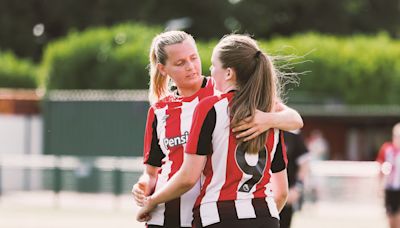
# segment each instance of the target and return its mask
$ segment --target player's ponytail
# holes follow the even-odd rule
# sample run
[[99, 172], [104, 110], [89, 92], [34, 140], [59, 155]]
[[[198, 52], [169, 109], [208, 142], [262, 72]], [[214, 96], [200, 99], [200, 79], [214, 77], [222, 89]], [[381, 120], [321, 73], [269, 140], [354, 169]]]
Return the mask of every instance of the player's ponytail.
[[[231, 104], [230, 114], [232, 119], [231, 123], [235, 127], [239, 122], [248, 117], [254, 117], [256, 109], [267, 112], [271, 111], [273, 104], [277, 97], [277, 88], [278, 82], [274, 66], [270, 58], [260, 50], [255, 40], [245, 35], [230, 35], [223, 38], [217, 46], [216, 49], [219, 53], [220, 60], [224, 68], [233, 68], [236, 74], [237, 90]], [[254, 139], [247, 142], [239, 142], [246, 152], [251, 154], [258, 153], [265, 145], [267, 134], [268, 133], [264, 132]]]

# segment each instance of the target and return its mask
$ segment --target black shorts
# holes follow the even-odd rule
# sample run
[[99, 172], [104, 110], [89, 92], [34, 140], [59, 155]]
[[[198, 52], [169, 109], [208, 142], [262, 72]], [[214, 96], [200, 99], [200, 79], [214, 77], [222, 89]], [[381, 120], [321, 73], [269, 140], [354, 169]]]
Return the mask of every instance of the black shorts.
[[[234, 201], [227, 201], [217, 202], [218, 209], [220, 222], [206, 226], [206, 228], [245, 228], [249, 227], [254, 228], [279, 228], [279, 219], [272, 217], [269, 211], [267, 203], [264, 198], [258, 198], [252, 200], [256, 215], [256, 218], [240, 219], [237, 216]], [[203, 228], [200, 216], [200, 211], [199, 207], [193, 209], [194, 218], [193, 223], [193, 228]]]
[[[244, 228], [248, 227], [255, 228], [279, 228], [279, 220], [275, 218], [271, 217], [261, 217], [259, 218], [244, 219], [240, 219], [222, 220], [221, 222], [213, 224], [205, 227], [207, 228]], [[193, 228], [203, 228], [202, 224], [198, 220], [194, 220], [193, 224]]]
[[400, 206], [400, 190], [385, 190], [385, 204], [386, 210], [389, 215], [393, 215], [399, 212]]

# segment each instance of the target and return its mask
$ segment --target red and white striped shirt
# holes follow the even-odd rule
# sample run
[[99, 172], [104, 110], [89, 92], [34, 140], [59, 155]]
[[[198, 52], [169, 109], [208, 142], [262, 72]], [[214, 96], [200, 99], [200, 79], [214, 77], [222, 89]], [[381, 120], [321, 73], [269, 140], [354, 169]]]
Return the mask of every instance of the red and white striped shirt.
[[400, 148], [396, 148], [393, 144], [392, 142], [385, 142], [381, 147], [376, 160], [381, 164], [385, 163], [389, 166], [383, 167], [383, 168], [389, 169], [390, 171], [385, 181], [385, 188], [389, 190], [400, 190]]
[[[194, 111], [200, 100], [214, 94], [214, 84], [211, 78], [205, 78], [201, 89], [195, 94], [189, 97], [181, 97], [172, 95], [165, 98], [150, 107], [147, 118], [144, 143], [144, 163], [152, 166], [161, 167], [156, 184], [155, 191], [163, 187], [168, 181], [180, 168], [183, 162], [183, 156], [184, 148], [188, 139]], [[193, 216], [192, 211], [195, 200], [199, 193], [200, 189], [200, 181], [192, 189], [179, 198], [160, 205], [152, 212], [152, 219], [147, 223], [151, 225], [157, 225], [167, 227], [191, 227]]]
[[195, 219], [200, 219], [204, 227], [219, 222], [224, 219], [232, 219], [237, 218], [242, 219], [253, 218], [261, 216], [271, 216], [279, 219], [279, 214], [274, 200], [270, 182], [271, 174], [286, 169], [287, 160], [283, 137], [278, 129], [269, 129], [264, 150], [255, 155], [245, 153], [238, 144], [230, 126], [229, 104], [235, 93], [230, 92], [222, 95], [209, 97], [201, 101], [195, 111], [191, 131], [185, 153], [207, 155], [207, 160], [202, 176], [201, 192], [195, 203]]

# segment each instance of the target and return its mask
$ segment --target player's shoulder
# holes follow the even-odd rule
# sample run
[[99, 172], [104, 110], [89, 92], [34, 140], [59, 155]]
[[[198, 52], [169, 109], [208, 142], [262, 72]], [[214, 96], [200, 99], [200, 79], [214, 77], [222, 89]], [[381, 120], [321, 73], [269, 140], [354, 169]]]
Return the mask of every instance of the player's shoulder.
[[393, 143], [391, 142], [386, 142], [382, 144], [381, 149], [381, 150], [385, 150], [393, 148]]
[[176, 101], [175, 97], [173, 95], [170, 95], [166, 96], [159, 100], [153, 104], [152, 104], [150, 108], [155, 109], [153, 110], [161, 109], [165, 107], [169, 104]]
[[214, 95], [209, 96], [202, 99], [197, 106], [198, 109], [205, 109], [203, 108], [209, 109], [215, 105], [217, 103], [222, 100], [226, 98], [226, 94], [224, 94], [218, 91], [215, 91]]
[[196, 111], [202, 113], [206, 113], [214, 107], [215, 103], [219, 102], [218, 101], [218, 96], [214, 95], [203, 98], [199, 103], [198, 103], [196, 107]]

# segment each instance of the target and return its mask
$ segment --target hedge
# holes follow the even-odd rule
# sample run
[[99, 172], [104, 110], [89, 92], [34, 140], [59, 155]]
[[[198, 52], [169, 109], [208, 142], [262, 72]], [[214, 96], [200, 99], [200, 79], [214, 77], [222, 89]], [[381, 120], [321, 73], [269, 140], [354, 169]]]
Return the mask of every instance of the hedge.
[[35, 65], [31, 61], [27, 60], [18, 59], [13, 53], [9, 52], [0, 52], [0, 88], [36, 88], [36, 83], [37, 69]]
[[288, 38], [276, 38], [268, 42], [263, 42], [262, 45], [274, 55], [287, 54], [294, 54], [300, 57], [305, 56], [295, 61], [300, 64], [294, 65], [294, 72], [308, 72], [299, 77], [300, 81], [299, 87], [292, 87], [292, 91], [289, 91], [290, 99], [294, 102], [299, 103], [304, 101], [313, 102], [328, 102], [354, 104], [400, 104], [400, 42], [389, 38], [387, 34], [380, 34], [376, 36], [370, 36], [356, 35], [349, 37], [341, 37], [308, 33], [310, 34], [299, 35]]
[[[268, 53], [274, 56], [282, 56], [293, 55], [298, 57], [293, 60], [293, 72], [299, 73], [300, 86], [288, 86], [288, 92], [289, 102], [298, 103], [306, 102], [313, 103], [324, 103], [328, 102], [354, 104], [400, 104], [400, 60], [400, 42], [392, 39], [386, 34], [379, 34], [375, 36], [357, 35], [346, 37], [341, 37], [308, 33], [285, 38], [277, 37], [270, 40], [259, 40], [260, 46]], [[49, 89], [144, 89], [148, 87], [148, 53], [151, 41], [155, 34], [161, 32], [161, 28], [153, 27], [148, 27], [138, 24], [125, 24], [109, 28], [94, 28], [81, 33], [72, 33], [64, 39], [52, 43], [47, 47], [41, 67], [41, 85], [45, 85]], [[198, 47], [202, 60], [202, 67], [204, 76], [209, 74], [211, 52], [218, 40], [204, 42], [197, 40]]]
[[46, 48], [40, 72], [40, 84], [45, 86], [48, 89], [140, 89], [147, 86], [148, 74], [146, 67], [148, 63], [148, 52], [152, 39], [161, 29], [154, 27], [148, 27], [138, 24], [124, 24], [109, 28], [103, 27], [90, 29], [81, 33], [72, 32], [65, 38], [52, 43]]

